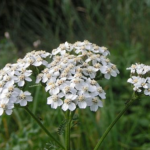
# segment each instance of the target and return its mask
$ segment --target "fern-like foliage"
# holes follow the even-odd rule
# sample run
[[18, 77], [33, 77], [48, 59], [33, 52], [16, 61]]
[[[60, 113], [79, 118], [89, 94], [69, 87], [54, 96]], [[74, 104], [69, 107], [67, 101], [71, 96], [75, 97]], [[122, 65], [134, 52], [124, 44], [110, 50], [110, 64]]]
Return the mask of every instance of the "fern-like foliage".
[[64, 133], [66, 125], [67, 125], [68, 121], [66, 118], [65, 121], [64, 119], [58, 128], [58, 134], [61, 135]]

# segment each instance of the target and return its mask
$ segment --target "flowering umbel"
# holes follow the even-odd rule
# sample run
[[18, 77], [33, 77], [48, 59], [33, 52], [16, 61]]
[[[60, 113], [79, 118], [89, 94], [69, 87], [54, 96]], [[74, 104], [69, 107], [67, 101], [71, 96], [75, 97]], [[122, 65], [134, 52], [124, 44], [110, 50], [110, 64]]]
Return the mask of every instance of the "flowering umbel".
[[[119, 72], [117, 68], [107, 57], [110, 53], [106, 47], [100, 47], [87, 41], [82, 42], [77, 42], [73, 44], [66, 42], [62, 44], [57, 48], [53, 50], [51, 54], [47, 52], [43, 51], [33, 51], [29, 53], [22, 59], [18, 59], [17, 63], [13, 64], [7, 64], [4, 68], [0, 70], [0, 115], [2, 115], [4, 111], [9, 115], [11, 114], [13, 109], [15, 105], [25, 106], [33, 99], [29, 91], [23, 91], [22, 89], [27, 83], [32, 81], [32, 76], [36, 76], [36, 83], [42, 82], [45, 87], [45, 91], [50, 93], [48, 94], [50, 95], [47, 99], [47, 104], [55, 109], [61, 107], [64, 111], [68, 110], [73, 111], [77, 108], [84, 109], [89, 106], [91, 111], [97, 111], [99, 107], [103, 107], [102, 100], [106, 98], [106, 94], [101, 85], [97, 81], [103, 78], [110, 79], [111, 76], [116, 77]], [[32, 70], [36, 68], [38, 71], [38, 75]], [[51, 61], [49, 63], [47, 60], [48, 57]]]
[[142, 64], [135, 63], [137, 64], [132, 64], [132, 66], [126, 69], [131, 71], [131, 77], [126, 81], [132, 84], [133, 86], [133, 90], [140, 93], [143, 92], [144, 92], [145, 95], [149, 95], [150, 97], [150, 75], [149, 77], [150, 70], [150, 66]]
[[45, 90], [49, 92], [50, 95], [47, 100], [47, 104], [52, 106], [50, 107], [55, 109], [60, 106], [64, 111], [68, 110], [72, 111], [77, 108], [84, 109], [89, 106], [91, 111], [97, 111], [99, 107], [103, 107], [102, 100], [106, 98], [106, 93], [96, 80], [102, 78], [110, 79], [111, 76], [116, 77], [119, 72], [115, 65], [112, 63], [110, 61], [107, 57], [110, 53], [106, 47], [100, 47], [87, 41], [82, 42], [77, 42], [73, 44], [66, 42], [64, 44], [60, 44], [60, 46], [52, 51], [52, 55], [51, 56], [52, 62], [47, 65], [47, 66], [37, 77], [36, 83], [42, 82], [46, 84]]
[[11, 115], [13, 109], [15, 104], [19, 104], [21, 106], [26, 106], [27, 104], [27, 102], [31, 102], [33, 98], [32, 97], [30, 92], [28, 91], [22, 91], [22, 89], [25, 85], [26, 82], [31, 82], [32, 80], [31, 76], [33, 72], [30, 68], [32, 66], [36, 66], [45, 65], [48, 63], [44, 60], [47, 56], [51, 55], [50, 54], [44, 51], [36, 51], [38, 52], [32, 51], [31, 53], [27, 53], [27, 54], [23, 59], [19, 59], [16, 64], [7, 64], [4, 68], [0, 70], [0, 115], [2, 115], [4, 111], [5, 111], [7, 115]]

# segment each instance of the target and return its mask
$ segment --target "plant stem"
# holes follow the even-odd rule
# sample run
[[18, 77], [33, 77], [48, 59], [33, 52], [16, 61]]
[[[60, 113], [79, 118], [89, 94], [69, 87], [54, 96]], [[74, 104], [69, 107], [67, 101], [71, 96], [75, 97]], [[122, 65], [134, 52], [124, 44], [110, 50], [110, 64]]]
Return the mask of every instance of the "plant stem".
[[65, 140], [66, 150], [70, 150], [70, 126], [71, 122], [70, 117], [70, 112], [71, 111], [67, 110], [66, 115], [67, 123], [65, 133]]
[[39, 90], [40, 92], [41, 88], [40, 86], [37, 86], [35, 92], [36, 90], [34, 97], [34, 101], [35, 99], [33, 107], [32, 112], [35, 114], [38, 102]]
[[66, 149], [64, 150], [70, 150], [70, 134], [71, 122], [73, 117], [75, 113], [75, 111], [70, 112], [69, 109], [66, 113], [66, 117], [67, 123], [65, 133], [65, 141]]
[[39, 120], [28, 108], [29, 107], [23, 107], [21, 108], [25, 108], [25, 109], [33, 118], [45, 132], [49, 137], [52, 141], [54, 141], [57, 145], [63, 149], [65, 149], [63, 145], [56, 140], [44, 126]]
[[130, 106], [137, 98], [135, 98], [137, 97], [133, 98], [127, 103], [125, 107], [118, 115], [115, 119], [108, 127], [98, 142], [94, 149], [95, 150], [99, 150], [99, 148], [101, 144], [105, 138], [112, 128], [121, 117], [126, 111]]

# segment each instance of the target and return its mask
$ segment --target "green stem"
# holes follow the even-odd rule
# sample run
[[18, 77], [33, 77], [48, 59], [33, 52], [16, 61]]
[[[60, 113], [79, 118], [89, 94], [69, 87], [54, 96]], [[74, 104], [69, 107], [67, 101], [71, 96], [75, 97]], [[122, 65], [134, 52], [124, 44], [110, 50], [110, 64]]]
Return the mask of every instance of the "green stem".
[[26, 109], [25, 110], [33, 117], [33, 118], [45, 132], [49, 137], [52, 141], [53, 141], [59, 146], [63, 149], [65, 149], [63, 145], [56, 140], [44, 126], [39, 120], [40, 119], [36, 118], [36, 116], [27, 108], [29, 107], [21, 107]]
[[65, 136], [65, 140], [66, 150], [70, 150], [70, 126], [71, 122], [70, 117], [70, 113], [69, 109], [66, 113], [67, 125], [66, 124]]
[[137, 98], [132, 98], [126, 105], [125, 107], [118, 115], [115, 119], [108, 127], [98, 142], [94, 149], [95, 150], [99, 150], [99, 148], [105, 138], [112, 128], [121, 117], [126, 111], [130, 106]]
[[71, 122], [73, 117], [75, 113], [75, 111], [71, 112], [68, 110], [66, 113], [66, 117], [67, 123], [65, 133], [65, 141], [66, 149], [64, 150], [70, 150], [70, 134]]
[[42, 87], [38, 86], [37, 85], [36, 90], [34, 97], [34, 103], [33, 107], [32, 112], [35, 114], [37, 106], [38, 101], [39, 91], [42, 89], [40, 88]]

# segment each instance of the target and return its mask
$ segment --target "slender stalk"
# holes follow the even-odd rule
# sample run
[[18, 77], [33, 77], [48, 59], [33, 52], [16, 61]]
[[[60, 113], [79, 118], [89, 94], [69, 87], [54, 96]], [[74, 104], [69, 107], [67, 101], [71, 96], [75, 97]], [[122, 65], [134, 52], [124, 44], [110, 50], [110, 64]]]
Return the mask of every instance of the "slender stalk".
[[41, 90], [41, 86], [37, 86], [36, 89], [36, 91], [34, 97], [34, 101], [35, 99], [32, 111], [34, 114], [36, 112], [38, 101], [39, 91]]
[[63, 145], [56, 140], [44, 126], [39, 120], [40, 119], [36, 118], [36, 116], [27, 108], [29, 107], [21, 107], [26, 109], [25, 110], [33, 117], [33, 118], [45, 132], [49, 137], [52, 141], [53, 141], [60, 147], [64, 150], [65, 149]]
[[67, 123], [65, 133], [65, 141], [66, 149], [64, 150], [70, 150], [70, 136], [71, 122], [73, 117], [75, 113], [75, 111], [71, 112], [68, 110], [66, 113], [66, 117]]
[[132, 98], [126, 105], [125, 107], [118, 115], [115, 119], [108, 127], [98, 142], [94, 149], [95, 150], [99, 150], [99, 148], [105, 138], [112, 128], [121, 117], [126, 111], [130, 106], [137, 98]]
[[70, 113], [69, 109], [66, 113], [67, 125], [66, 124], [65, 136], [65, 140], [66, 150], [70, 150], [70, 128], [71, 122], [70, 117]]

